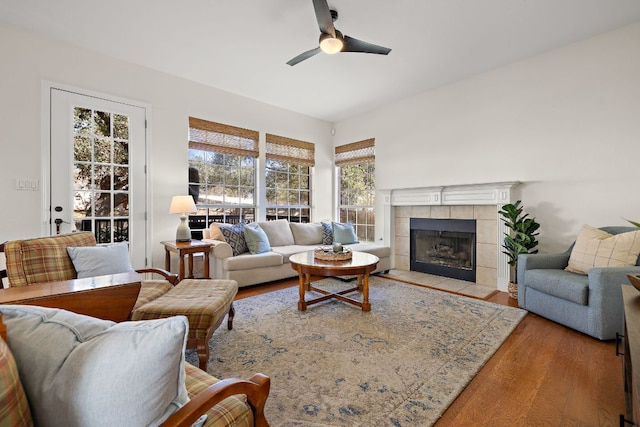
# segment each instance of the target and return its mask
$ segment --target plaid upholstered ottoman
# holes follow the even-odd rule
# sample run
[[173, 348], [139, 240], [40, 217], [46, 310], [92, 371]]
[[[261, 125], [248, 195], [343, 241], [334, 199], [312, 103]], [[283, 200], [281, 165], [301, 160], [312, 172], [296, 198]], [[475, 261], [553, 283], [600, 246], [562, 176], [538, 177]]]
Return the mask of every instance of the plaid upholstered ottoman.
[[131, 316], [131, 320], [143, 320], [163, 318], [180, 315], [188, 317], [189, 329], [187, 348], [196, 348], [199, 361], [199, 368], [206, 372], [209, 355], [209, 347], [208, 342], [216, 329], [222, 322], [228, 312], [228, 329], [231, 330], [234, 314], [233, 301], [238, 290], [238, 283], [234, 280], [184, 279], [163, 295], [135, 309]]

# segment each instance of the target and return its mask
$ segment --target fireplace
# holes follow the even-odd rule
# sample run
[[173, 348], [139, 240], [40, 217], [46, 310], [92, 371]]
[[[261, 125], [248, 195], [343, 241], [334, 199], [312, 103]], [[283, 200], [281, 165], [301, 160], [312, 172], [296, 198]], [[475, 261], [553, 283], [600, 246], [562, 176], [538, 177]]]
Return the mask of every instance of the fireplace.
[[476, 220], [454, 219], [410, 218], [410, 270], [475, 282], [476, 278]]

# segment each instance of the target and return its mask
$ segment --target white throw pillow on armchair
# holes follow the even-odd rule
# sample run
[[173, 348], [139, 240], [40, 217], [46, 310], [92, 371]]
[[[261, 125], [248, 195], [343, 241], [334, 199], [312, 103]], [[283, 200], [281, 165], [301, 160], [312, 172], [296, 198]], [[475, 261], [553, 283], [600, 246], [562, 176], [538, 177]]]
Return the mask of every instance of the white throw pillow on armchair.
[[127, 243], [123, 242], [105, 246], [67, 247], [67, 251], [77, 273], [78, 278], [94, 277], [98, 276], [128, 272], [133, 270], [130, 260], [130, 256]]
[[157, 426], [188, 400], [185, 384], [184, 353], [188, 330], [186, 317], [179, 316], [155, 320], [116, 323], [73, 313], [65, 310], [30, 306], [0, 305], [0, 312], [7, 327], [7, 336], [36, 425], [43, 427], [106, 426]]

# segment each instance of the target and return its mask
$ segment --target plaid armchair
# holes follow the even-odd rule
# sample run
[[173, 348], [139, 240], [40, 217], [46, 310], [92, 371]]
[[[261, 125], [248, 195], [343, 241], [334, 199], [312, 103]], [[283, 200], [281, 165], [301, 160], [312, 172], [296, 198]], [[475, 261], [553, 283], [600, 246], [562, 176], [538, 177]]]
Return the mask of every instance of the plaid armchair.
[[[3, 245], [6, 259], [6, 274], [10, 287], [57, 281], [69, 280], [77, 278], [77, 273], [67, 252], [67, 247], [77, 247], [96, 246], [95, 236], [90, 232], [79, 232], [75, 233], [21, 240], [8, 241]], [[177, 276], [160, 269], [143, 269], [137, 271], [156, 273], [163, 276], [163, 280], [142, 280], [141, 290], [133, 310], [155, 299], [168, 292], [177, 281]]]
[[[186, 385], [189, 396], [192, 400], [162, 425], [169, 426], [190, 426], [201, 414], [206, 413], [208, 417], [204, 426], [269, 426], [262, 411], [269, 391], [269, 378], [261, 374], [257, 374], [249, 380], [229, 379], [220, 381], [205, 372], [209, 353], [208, 341], [228, 311], [228, 327], [232, 328], [233, 308], [233, 299], [238, 290], [236, 281], [188, 279], [177, 283], [177, 276], [160, 269], [136, 270], [142, 273], [157, 273], [163, 276], [163, 280], [144, 280], [131, 316], [133, 321], [160, 318], [183, 314], [189, 321], [187, 347], [197, 348], [201, 370], [186, 363]], [[72, 261], [67, 252], [67, 247], [97, 246], [92, 232], [78, 232], [70, 234], [11, 241], [0, 245], [0, 251], [4, 251], [6, 256], [6, 270], [0, 277], [7, 277], [10, 287], [77, 279], [77, 274]]]

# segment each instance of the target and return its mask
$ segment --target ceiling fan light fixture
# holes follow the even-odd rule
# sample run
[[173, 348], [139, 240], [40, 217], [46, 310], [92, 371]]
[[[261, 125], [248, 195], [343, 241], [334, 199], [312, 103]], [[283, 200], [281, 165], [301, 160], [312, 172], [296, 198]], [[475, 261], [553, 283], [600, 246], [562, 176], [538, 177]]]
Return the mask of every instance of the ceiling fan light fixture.
[[336, 37], [334, 37], [328, 34], [322, 34], [320, 40], [320, 49], [325, 53], [330, 54], [334, 54], [340, 52], [343, 48], [344, 45], [342, 40]]

